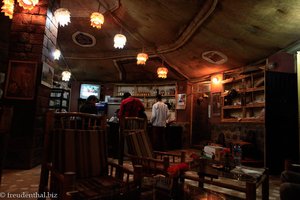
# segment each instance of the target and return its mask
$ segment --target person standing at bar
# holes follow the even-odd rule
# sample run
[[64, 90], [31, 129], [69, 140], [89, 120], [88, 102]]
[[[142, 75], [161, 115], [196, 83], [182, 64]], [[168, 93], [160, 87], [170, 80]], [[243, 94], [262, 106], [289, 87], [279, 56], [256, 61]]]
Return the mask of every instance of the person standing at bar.
[[122, 117], [143, 117], [143, 114], [145, 110], [143, 103], [139, 99], [132, 96], [131, 95], [129, 92], [125, 92], [123, 96], [123, 100], [122, 100], [120, 105], [120, 109], [118, 113], [118, 116], [121, 121]]
[[169, 110], [167, 105], [163, 102], [162, 101], [162, 97], [159, 93], [156, 97], [157, 102], [152, 106], [152, 113], [150, 121], [151, 121], [152, 125], [152, 142], [153, 148], [154, 150], [163, 151], [165, 148], [165, 131], [166, 125], [169, 115]]

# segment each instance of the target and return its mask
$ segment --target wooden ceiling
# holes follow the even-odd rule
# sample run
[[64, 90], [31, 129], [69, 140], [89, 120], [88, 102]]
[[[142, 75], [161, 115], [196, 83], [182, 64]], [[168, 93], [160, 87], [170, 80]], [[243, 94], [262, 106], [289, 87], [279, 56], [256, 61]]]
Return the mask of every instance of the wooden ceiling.
[[[164, 65], [170, 70], [166, 81], [181, 80], [188, 80], [192, 81], [208, 75], [226, 70], [249, 65], [264, 59], [273, 54], [297, 43], [300, 38], [300, 0], [294, 0], [153, 0], [60, 0], [60, 7], [66, 7], [71, 13], [71, 23], [64, 27], [59, 27], [58, 34], [58, 41], [63, 57], [59, 62], [59, 67], [55, 70], [58, 75], [66, 66], [72, 71], [72, 80], [96, 82], [152, 82], [161, 81], [157, 78], [156, 71], [159, 66]], [[99, 6], [106, 20], [100, 30], [90, 26], [89, 17], [91, 13], [98, 10]], [[127, 37], [127, 43], [123, 49], [114, 49], [113, 44], [114, 35], [121, 32]], [[145, 66], [136, 65], [136, 54], [142, 51], [148, 53], [150, 57]], [[78, 33], [78, 42], [88, 44], [94, 39], [94, 46], [83, 47], [74, 42], [74, 33]]]

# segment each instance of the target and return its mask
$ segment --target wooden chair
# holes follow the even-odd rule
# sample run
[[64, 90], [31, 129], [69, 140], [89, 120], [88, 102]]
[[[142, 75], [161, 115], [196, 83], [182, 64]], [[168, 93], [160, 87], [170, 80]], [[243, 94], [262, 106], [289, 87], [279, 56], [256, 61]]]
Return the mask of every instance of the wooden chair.
[[[130, 199], [134, 198], [138, 195], [139, 177], [138, 173], [127, 170], [117, 164], [110, 162], [107, 157], [106, 124], [106, 120], [105, 116], [99, 116], [81, 113], [56, 113], [49, 111], [46, 118], [46, 127], [45, 144], [44, 161], [42, 165], [39, 189], [39, 193], [50, 192], [54, 194], [58, 194], [58, 199], [97, 199], [101, 200], [112, 199]], [[121, 178], [114, 177], [117, 172], [123, 175]]]
[[148, 178], [153, 179], [155, 183], [156, 192], [164, 195], [160, 198], [175, 198], [178, 191], [178, 185], [179, 177], [172, 177], [168, 172], [168, 167], [173, 164], [177, 164], [185, 162], [185, 152], [183, 151], [180, 153], [163, 152], [159, 151], [153, 151], [151, 143], [149, 138], [147, 134], [147, 120], [142, 118], [132, 117], [126, 117], [121, 120], [121, 132], [124, 139], [127, 143], [128, 150], [125, 154], [132, 162], [133, 166], [142, 166], [142, 172], [140, 175], [143, 179]]
[[[128, 153], [125, 155], [135, 159], [138, 164], [140, 159], [144, 159], [149, 160], [154, 159], [154, 162], [157, 162], [157, 165], [159, 165], [166, 171], [170, 164], [171, 163], [185, 162], [185, 152], [183, 151], [180, 153], [175, 153], [159, 151], [154, 151], [147, 133], [147, 119], [143, 118], [133, 117], [126, 117], [121, 120], [121, 132], [123, 140], [121, 139], [122, 142], [121, 147], [122, 154], [124, 154], [124, 144], [126, 140], [128, 148]], [[123, 162], [123, 155], [121, 155], [122, 159]]]
[[123, 165], [124, 156], [126, 137], [127, 133], [132, 130], [142, 130], [146, 131], [147, 129], [147, 119], [143, 118], [135, 117], [122, 117], [120, 121], [120, 134], [119, 139], [120, 137], [119, 144], [119, 154], [118, 163], [119, 165]]

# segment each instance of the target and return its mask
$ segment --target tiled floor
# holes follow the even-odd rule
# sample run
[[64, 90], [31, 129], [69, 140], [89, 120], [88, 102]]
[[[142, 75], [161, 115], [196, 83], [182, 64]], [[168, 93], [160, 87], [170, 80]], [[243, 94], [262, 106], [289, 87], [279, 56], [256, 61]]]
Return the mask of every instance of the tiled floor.
[[5, 170], [3, 171], [2, 182], [0, 188], [0, 200], [18, 200], [22, 199], [31, 200], [35, 200], [38, 198], [35, 198], [37, 194], [39, 184], [40, 172], [40, 166], [35, 167], [29, 170]]
[[[29, 170], [4, 170], [2, 179], [2, 183], [0, 187], [0, 200], [18, 200], [22, 199], [31, 200], [36, 200], [35, 195], [37, 195], [40, 173], [40, 165], [34, 168]], [[270, 195], [269, 200], [279, 200], [279, 188], [280, 182], [279, 177], [275, 176], [270, 176], [270, 188], [269, 193]], [[243, 193], [235, 192], [231, 190], [226, 189], [208, 185], [205, 185], [206, 188], [234, 196], [244, 199], [245, 195]], [[261, 186], [257, 191], [257, 200], [261, 199]], [[193, 181], [188, 181], [187, 179], [186, 183], [188, 184], [197, 185], [197, 183]]]

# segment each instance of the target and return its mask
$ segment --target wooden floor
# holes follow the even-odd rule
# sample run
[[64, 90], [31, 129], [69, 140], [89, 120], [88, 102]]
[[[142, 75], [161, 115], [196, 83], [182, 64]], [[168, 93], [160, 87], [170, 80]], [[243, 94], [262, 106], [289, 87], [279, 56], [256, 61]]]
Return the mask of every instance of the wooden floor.
[[[33, 195], [37, 195], [39, 181], [40, 173], [40, 166], [35, 167], [29, 170], [5, 170], [2, 179], [2, 183], [0, 187], [0, 200], [3, 199], [19, 200], [21, 199], [32, 200], [36, 200], [36, 198], [32, 198], [28, 197], [24, 198], [2, 198], [1, 195], [9, 195], [7, 194], [20, 195], [24, 194]], [[279, 177], [275, 176], [270, 176], [270, 190], [269, 192], [270, 196], [269, 200], [279, 200], [279, 188], [280, 182]], [[216, 191], [238, 197], [242, 199], [246, 196], [242, 193], [232, 191], [232, 190], [215, 187], [216, 186], [205, 185], [205, 187]], [[197, 185], [197, 182], [186, 180], [186, 184]], [[261, 199], [260, 187], [257, 192], [257, 200]]]

